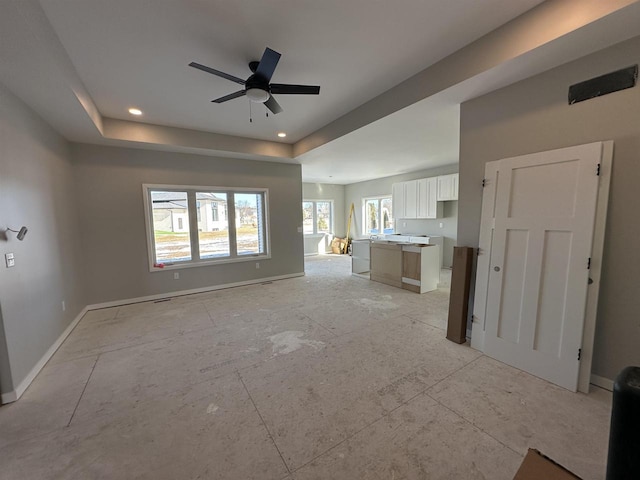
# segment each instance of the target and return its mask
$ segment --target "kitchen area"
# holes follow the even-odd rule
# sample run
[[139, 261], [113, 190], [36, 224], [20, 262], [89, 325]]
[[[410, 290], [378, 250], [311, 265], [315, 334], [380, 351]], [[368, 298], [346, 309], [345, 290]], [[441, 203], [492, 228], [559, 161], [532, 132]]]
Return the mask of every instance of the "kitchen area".
[[451, 239], [439, 234], [431, 234], [424, 230], [435, 225], [442, 229], [444, 222], [437, 222], [451, 216], [452, 208], [457, 215], [458, 181], [458, 173], [430, 177], [393, 183], [392, 190], [394, 233], [373, 233], [367, 238], [353, 239], [352, 244], [352, 274], [418, 293], [425, 293], [439, 288], [441, 268], [450, 268], [450, 261], [453, 244]]

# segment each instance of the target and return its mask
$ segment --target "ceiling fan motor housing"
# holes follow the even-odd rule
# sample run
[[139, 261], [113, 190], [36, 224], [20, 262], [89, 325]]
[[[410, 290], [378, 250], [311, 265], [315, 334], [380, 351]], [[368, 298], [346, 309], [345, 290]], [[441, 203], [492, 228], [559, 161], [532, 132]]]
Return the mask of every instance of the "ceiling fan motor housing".
[[249, 77], [245, 83], [245, 91], [247, 96], [251, 101], [258, 102], [262, 103], [269, 99], [269, 85], [268, 81], [261, 76], [256, 74], [254, 74]]
[[265, 90], [263, 91], [269, 92], [269, 85], [268, 81], [261, 76], [257, 74], [253, 74], [246, 80], [245, 85], [246, 90], [255, 89]]

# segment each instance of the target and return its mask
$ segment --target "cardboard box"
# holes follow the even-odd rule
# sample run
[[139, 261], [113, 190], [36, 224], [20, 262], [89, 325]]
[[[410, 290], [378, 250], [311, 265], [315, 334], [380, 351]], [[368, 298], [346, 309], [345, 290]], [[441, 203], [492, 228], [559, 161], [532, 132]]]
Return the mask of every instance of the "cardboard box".
[[347, 253], [346, 252], [346, 248], [347, 244], [346, 239], [335, 237], [332, 241], [331, 243], [332, 253], [337, 254]]
[[519, 469], [513, 480], [581, 480], [579, 477], [535, 449], [529, 449]]

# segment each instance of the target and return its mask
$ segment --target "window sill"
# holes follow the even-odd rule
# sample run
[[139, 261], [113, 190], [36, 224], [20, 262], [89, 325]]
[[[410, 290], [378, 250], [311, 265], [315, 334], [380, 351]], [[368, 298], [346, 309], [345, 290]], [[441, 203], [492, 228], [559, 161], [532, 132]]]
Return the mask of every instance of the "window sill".
[[230, 258], [223, 258], [212, 260], [206, 260], [171, 263], [164, 263], [162, 267], [157, 267], [151, 264], [149, 271], [152, 273], [170, 270], [212, 266], [224, 264], [238, 263], [271, 259], [271, 254], [263, 254], [261, 255], [248, 255], [240, 257]]

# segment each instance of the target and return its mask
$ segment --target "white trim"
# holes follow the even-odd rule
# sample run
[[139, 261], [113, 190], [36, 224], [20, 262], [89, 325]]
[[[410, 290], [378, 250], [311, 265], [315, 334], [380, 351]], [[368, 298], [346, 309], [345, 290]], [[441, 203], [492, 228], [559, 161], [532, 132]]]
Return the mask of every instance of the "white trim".
[[13, 391], [1, 394], [0, 403], [3, 404], [14, 402], [20, 398], [39, 373], [73, 330], [88, 310], [88, 307], [84, 307], [76, 317], [67, 327], [64, 331], [36, 364], [29, 373]]
[[167, 298], [207, 292], [230, 288], [255, 284], [304, 276], [304, 272], [299, 273], [268, 277], [238, 282], [217, 285], [193, 289], [170, 292], [140, 297], [118, 300], [97, 304], [87, 305], [86, 310], [93, 310], [118, 306], [149, 301]]
[[[269, 188], [177, 185], [151, 184], [142, 183], [143, 203], [145, 214], [145, 225], [147, 245], [147, 252], [149, 271], [153, 273], [169, 269], [175, 269], [210, 266], [271, 258], [271, 243], [269, 205]], [[228, 213], [227, 222], [229, 229], [230, 255], [220, 258], [199, 259], [172, 263], [163, 263], [162, 267], [155, 267], [155, 239], [153, 233], [153, 211], [150, 196], [151, 190], [159, 190], [187, 192], [187, 203], [191, 197], [189, 193], [196, 194], [200, 192], [223, 193], [227, 194], [227, 205]], [[263, 217], [265, 241], [265, 253], [240, 255], [236, 251], [235, 243], [236, 237], [235, 211], [229, 210], [229, 202], [235, 206], [235, 194], [252, 193], [263, 193]], [[193, 232], [197, 232], [197, 228], [192, 228], [196, 224], [192, 212], [193, 208], [188, 203], [188, 209], [190, 226], [189, 237], [192, 252], [197, 250], [194, 244], [198, 242], [197, 235], [192, 235]], [[228, 194], [232, 194], [230, 199]]]
[[218, 186], [183, 185], [161, 184], [148, 184], [144, 183], [142, 187], [147, 187], [153, 189], [163, 189], [177, 191], [181, 191], [186, 188], [199, 191], [216, 193], [217, 190], [220, 193], [227, 191], [240, 192], [238, 193], [249, 192], [262, 192], [268, 190], [267, 188], [253, 187], [240, 187]]
[[471, 339], [470, 344], [472, 348], [484, 352], [485, 331], [487, 298], [489, 282], [489, 269], [493, 240], [493, 234], [495, 226], [495, 216], [494, 212], [495, 206], [496, 187], [498, 176], [499, 161], [486, 162], [483, 179], [484, 183], [482, 197], [481, 218], [478, 249], [477, 249], [475, 273], [475, 286], [473, 299], [470, 299], [472, 308], [471, 322], [467, 325], [471, 326]]
[[589, 276], [593, 283], [588, 286], [585, 310], [585, 318], [581, 348], [581, 357], [578, 380], [578, 391], [585, 393], [589, 392], [589, 384], [593, 376], [591, 375], [593, 354], [593, 348], [595, 341], [595, 333], [603, 257], [611, 175], [613, 158], [613, 141], [602, 142], [597, 200], [596, 207]]
[[366, 220], [366, 202], [369, 200], [376, 200], [378, 203], [378, 211], [379, 209], [378, 221], [380, 226], [378, 235], [384, 235], [383, 217], [381, 205], [381, 201], [384, 199], [390, 198], [392, 203], [391, 215], [393, 219], [394, 223], [394, 231], [398, 231], [397, 230], [395, 223], [397, 219], [394, 214], [393, 207], [393, 191], [392, 193], [375, 196], [367, 196], [361, 198], [362, 206], [362, 222], [363, 236], [368, 238], [371, 235], [376, 235], [366, 232], [367, 223]]
[[[329, 235], [333, 236], [335, 231], [334, 224], [335, 211], [333, 199], [315, 199], [303, 198], [302, 203], [312, 203], [313, 205], [312, 215], [313, 229], [313, 233], [304, 233], [304, 224], [303, 227], [303, 235], [307, 237], [314, 235]], [[330, 203], [330, 231], [328, 232], [317, 232], [317, 202], [323, 202]]]
[[272, 258], [270, 254], [246, 254], [244, 255], [230, 258], [226, 257], [213, 261], [209, 260], [171, 263], [164, 263], [162, 267], [154, 267], [149, 273], [154, 273], [169, 270], [203, 267], [222, 264], [239, 263], [250, 261], [255, 261], [268, 260]]
[[421, 285], [421, 281], [419, 280], [414, 279], [406, 277], [402, 277], [402, 283], [403, 283], [414, 286], [420, 287]]
[[613, 391], [614, 381], [607, 378], [592, 374], [590, 377], [590, 383], [601, 388], [605, 389], [609, 391]]

